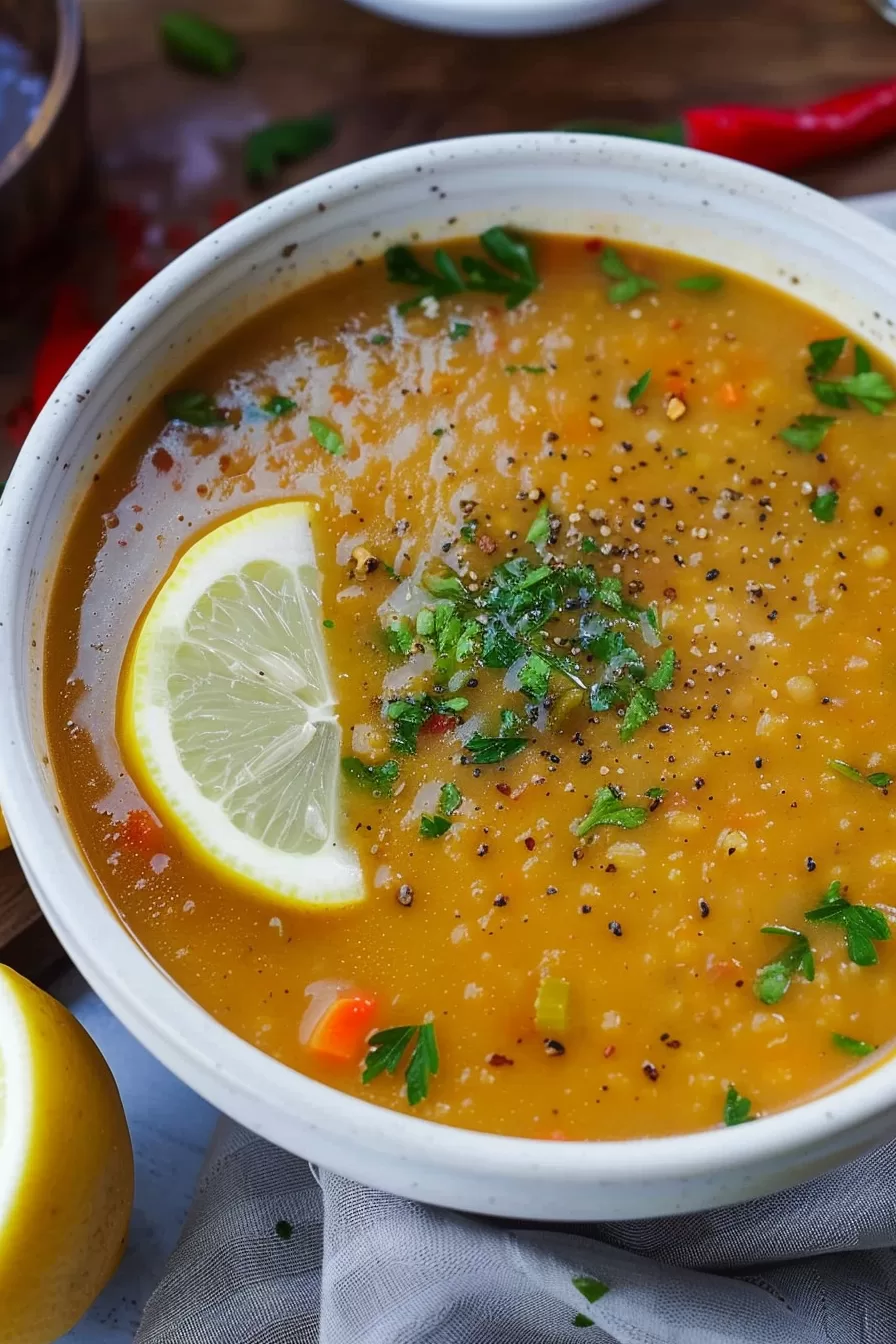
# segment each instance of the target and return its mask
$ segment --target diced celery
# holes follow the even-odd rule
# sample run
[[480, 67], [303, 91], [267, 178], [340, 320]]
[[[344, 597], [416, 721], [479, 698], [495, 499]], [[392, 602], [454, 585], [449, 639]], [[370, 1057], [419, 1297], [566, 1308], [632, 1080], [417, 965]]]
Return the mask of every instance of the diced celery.
[[557, 977], [548, 977], [541, 981], [536, 997], [535, 1010], [536, 1025], [541, 1030], [554, 1033], [564, 1030], [568, 1027], [570, 987], [568, 980]]

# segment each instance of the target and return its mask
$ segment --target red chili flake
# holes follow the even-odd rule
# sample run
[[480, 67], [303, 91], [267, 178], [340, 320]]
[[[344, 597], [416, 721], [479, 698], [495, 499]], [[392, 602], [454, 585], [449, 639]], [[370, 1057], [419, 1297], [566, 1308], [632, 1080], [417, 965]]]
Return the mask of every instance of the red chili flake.
[[514, 1061], [513, 1059], [502, 1054], [493, 1052], [486, 1057], [486, 1063], [492, 1067], [501, 1067], [513, 1065]]
[[218, 228], [241, 213], [244, 208], [236, 199], [224, 198], [212, 203], [209, 217], [213, 228]]
[[174, 459], [170, 453], [162, 447], [158, 447], [151, 457], [152, 464], [160, 474], [166, 474], [174, 465]]
[[167, 225], [164, 231], [164, 246], [170, 250], [181, 252], [186, 250], [199, 240], [200, 234], [199, 230], [193, 225], [181, 222]]
[[524, 841], [525, 847], [530, 851], [534, 850], [536, 846], [536, 842], [535, 838], [531, 836], [527, 836]]
[[453, 729], [457, 721], [456, 715], [444, 713], [434, 713], [421, 725], [421, 732], [434, 735], [441, 735]]
[[610, 1044], [605, 1046], [603, 1052], [604, 1057], [610, 1059], [608, 1058], [612, 1057], [616, 1050], [616, 1045]]
[[596, 238], [585, 240], [584, 246], [584, 250], [589, 253], [597, 253], [603, 248], [603, 240]]
[[510, 796], [512, 792], [511, 786], [505, 783], [498, 783], [496, 786], [497, 791], [504, 796]]

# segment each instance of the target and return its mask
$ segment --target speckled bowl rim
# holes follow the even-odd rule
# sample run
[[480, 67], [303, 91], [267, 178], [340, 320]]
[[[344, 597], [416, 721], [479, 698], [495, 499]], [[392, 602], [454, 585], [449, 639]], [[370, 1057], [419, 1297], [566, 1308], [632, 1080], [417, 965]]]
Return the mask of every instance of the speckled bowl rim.
[[[664, 1138], [556, 1143], [463, 1130], [378, 1107], [303, 1076], [245, 1043], [198, 1006], [142, 950], [97, 894], [87, 863], [80, 859], [33, 754], [23, 644], [30, 597], [42, 576], [26, 568], [32, 500], [52, 486], [84, 389], [94, 389], [137, 331], [151, 326], [173, 293], [183, 293], [227, 256], [234, 256], [303, 212], [364, 189], [375, 194], [379, 182], [451, 163], [479, 166], [494, 156], [534, 159], [573, 147], [583, 166], [646, 164], [661, 175], [671, 170], [711, 180], [717, 192], [764, 198], [845, 239], [858, 240], [891, 274], [896, 266], [893, 237], [885, 228], [798, 184], [730, 161], [643, 142], [542, 134], [479, 137], [405, 149], [364, 161], [301, 184], [239, 217], [180, 257], [123, 307], [83, 353], [39, 418], [17, 462], [0, 505], [0, 680], [10, 695], [0, 728], [0, 797], [22, 865], [45, 914], [72, 959], [119, 1018], [152, 1053], [209, 1101], [259, 1134], [366, 1183], [465, 1209], [535, 1217], [542, 1200], [546, 1217], [582, 1217], [584, 1205], [600, 1211], [602, 1192], [613, 1208], [626, 1203], [625, 1189], [672, 1182], [683, 1193], [652, 1209], [649, 1198], [635, 1201], [639, 1214], [708, 1206], [721, 1200], [686, 1193], [690, 1180], [704, 1186], [725, 1173], [756, 1173], [757, 1189], [776, 1189], [788, 1182], [786, 1167], [815, 1152], [820, 1169], [886, 1135], [896, 1106], [896, 1061], [886, 1062], [828, 1094], [750, 1124]], [[772, 1163], [779, 1175], [762, 1177]]]

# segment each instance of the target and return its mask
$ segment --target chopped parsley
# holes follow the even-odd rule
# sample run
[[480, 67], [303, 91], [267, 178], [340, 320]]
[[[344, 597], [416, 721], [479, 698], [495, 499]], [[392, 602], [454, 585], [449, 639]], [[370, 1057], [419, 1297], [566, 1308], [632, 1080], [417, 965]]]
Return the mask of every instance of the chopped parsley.
[[399, 762], [389, 760], [380, 765], [369, 765], [355, 757], [343, 757], [341, 763], [341, 769], [346, 778], [356, 785], [372, 793], [374, 797], [391, 798], [393, 785], [399, 773]]
[[206, 428], [221, 425], [227, 421], [224, 412], [210, 395], [196, 390], [178, 390], [166, 394], [164, 398], [164, 409], [168, 418], [197, 427]]
[[531, 374], [545, 374], [547, 371], [544, 366], [523, 364], [521, 365], [511, 364], [504, 367], [507, 374], [514, 374], [519, 372], [523, 372]]
[[657, 290], [659, 286], [655, 281], [634, 272], [622, 258], [617, 250], [611, 246], [605, 246], [600, 252], [599, 265], [604, 275], [613, 281], [607, 292], [609, 302], [623, 304], [629, 302], [644, 292]]
[[749, 1114], [752, 1104], [750, 1099], [739, 1094], [736, 1088], [733, 1084], [727, 1088], [723, 1111], [723, 1121], [726, 1126], [730, 1127], [750, 1121], [755, 1118]]
[[459, 530], [462, 540], [468, 544], [472, 544], [475, 540], [479, 522], [475, 519], [470, 519], [461, 525]]
[[297, 409], [297, 403], [290, 398], [280, 395], [273, 395], [260, 407], [263, 413], [273, 418], [283, 417]]
[[411, 249], [403, 245], [392, 247], [385, 254], [387, 276], [390, 281], [421, 289], [419, 295], [398, 305], [398, 312], [406, 312], [419, 305], [425, 297], [441, 298], [466, 291], [484, 292], [504, 295], [507, 309], [513, 309], [533, 293], [540, 283], [529, 244], [518, 236], [497, 226], [484, 231], [479, 240], [487, 258], [462, 256], [459, 267], [442, 247], [433, 253], [434, 270], [430, 271], [418, 261]]
[[370, 336], [370, 344], [377, 346], [387, 345], [391, 343], [391, 336], [385, 333], [377, 332]]
[[327, 629], [333, 629], [335, 626], [335, 622], [329, 618], [325, 618], [322, 622], [323, 627]]
[[629, 387], [627, 394], [629, 404], [633, 406], [637, 403], [646, 390], [651, 378], [651, 370], [648, 369], [639, 377], [633, 385]]
[[724, 282], [723, 277], [711, 274], [703, 274], [683, 278], [677, 282], [677, 289], [687, 292], [711, 292], [720, 289]]
[[851, 903], [841, 895], [841, 883], [835, 880], [831, 882], [818, 907], [806, 912], [804, 916], [809, 922], [839, 924], [845, 933], [848, 955], [853, 963], [862, 966], [876, 965], [879, 960], [875, 942], [886, 941], [891, 937], [890, 926], [881, 911], [875, 908]]
[[598, 544], [591, 536], [584, 536], [582, 539], [580, 548], [583, 553], [587, 554], [596, 552], [598, 549]]
[[324, 420], [315, 416], [309, 416], [308, 420], [309, 430], [320, 446], [324, 448], [326, 452], [334, 456], [342, 456], [345, 452], [345, 444], [341, 434]]
[[165, 53], [172, 61], [189, 69], [218, 77], [231, 75], [242, 61], [243, 51], [238, 39], [230, 32], [189, 11], [177, 10], [163, 14], [160, 21], [160, 36]]
[[415, 640], [413, 633], [405, 621], [396, 619], [392, 621], [385, 631], [385, 640], [388, 651], [397, 655], [406, 656], [412, 651]]
[[526, 537], [527, 542], [537, 547], [542, 545], [550, 539], [551, 525], [548, 506], [546, 503], [541, 506], [528, 530]]
[[827, 489], [823, 492], [819, 490], [810, 502], [810, 511], [818, 522], [829, 523], [834, 520], [839, 500], [839, 495], [834, 489]]
[[624, 805], [622, 793], [613, 787], [606, 786], [599, 789], [586, 816], [575, 826], [575, 833], [580, 837], [588, 834], [597, 826], [610, 825], [628, 829], [634, 829], [642, 825], [647, 819], [649, 809], [636, 805]]
[[834, 1032], [830, 1034], [832, 1043], [843, 1052], [858, 1057], [864, 1057], [874, 1052], [877, 1047], [866, 1042], [838, 1033]]
[[319, 115], [310, 117], [277, 121], [261, 127], [248, 135], [243, 146], [243, 160], [245, 173], [250, 182], [257, 184], [268, 182], [275, 177], [280, 164], [300, 161], [330, 144], [334, 135], [334, 121], [329, 115]]
[[394, 1076], [412, 1040], [414, 1044], [405, 1073], [408, 1102], [412, 1107], [428, 1096], [429, 1080], [438, 1073], [439, 1057], [434, 1024], [425, 1023], [419, 1026], [398, 1026], [374, 1033], [369, 1042], [369, 1049], [362, 1075], [362, 1082], [368, 1084], [385, 1071]]
[[518, 674], [520, 689], [534, 700], [541, 701], [546, 697], [548, 690], [552, 668], [551, 664], [538, 653], [532, 653], [520, 669]]
[[[572, 1284], [589, 1304], [594, 1304], [610, 1291], [608, 1285], [589, 1275], [580, 1275], [572, 1277]], [[594, 1326], [594, 1320], [582, 1312], [578, 1312], [573, 1319], [573, 1326], [579, 1328]]]
[[439, 798], [439, 811], [445, 818], [454, 814], [460, 806], [463, 800], [462, 794], [458, 787], [452, 782], [447, 782], [441, 787]]
[[447, 818], [440, 816], [423, 814], [420, 818], [419, 835], [424, 838], [439, 838], [450, 829], [451, 823]]
[[828, 768], [855, 782], [867, 783], [881, 790], [888, 788], [893, 781], [893, 777], [885, 772], [873, 772], [867, 775], [855, 767], [839, 759], [829, 759], [827, 762]]
[[793, 421], [790, 426], [777, 432], [777, 437], [800, 452], [813, 453], [819, 449], [830, 427], [836, 423], [836, 417], [813, 414], [799, 414]]
[[847, 345], [847, 337], [839, 337], [812, 342], [808, 347], [811, 361], [806, 370], [810, 378], [818, 378], [829, 372], [842, 356]]
[[811, 364], [806, 368], [816, 397], [825, 404], [841, 409], [848, 409], [853, 400], [872, 414], [879, 415], [896, 397], [896, 392], [884, 374], [872, 370], [870, 357], [864, 347], [857, 344], [854, 349], [854, 372], [837, 380], [826, 379], [824, 375], [829, 373], [844, 353], [847, 341], [846, 337], [810, 343]]
[[466, 697], [453, 697], [438, 701], [427, 693], [418, 696], [392, 701], [386, 705], [385, 713], [392, 726], [391, 746], [404, 754], [415, 754], [417, 749], [417, 739], [424, 724], [434, 715], [441, 714], [455, 717], [469, 705]]
[[660, 801], [665, 797], [669, 790], [661, 786], [653, 786], [645, 790], [645, 796], [653, 800]]
[[470, 335], [474, 328], [471, 323], [460, 321], [453, 321], [449, 329], [449, 340], [453, 342], [464, 339]]
[[469, 761], [478, 765], [499, 763], [519, 753], [529, 744], [529, 739], [509, 734], [497, 737], [489, 737], [476, 733], [468, 739], [464, 746], [465, 757], [469, 756]]
[[813, 982], [815, 974], [814, 957], [806, 935], [797, 930], [784, 926], [764, 926], [760, 931], [765, 934], [779, 935], [791, 939], [790, 944], [777, 958], [761, 967], [754, 980], [754, 993], [759, 1000], [768, 1005], [776, 1004], [781, 1000], [789, 988], [794, 975], [801, 974], [806, 981]]

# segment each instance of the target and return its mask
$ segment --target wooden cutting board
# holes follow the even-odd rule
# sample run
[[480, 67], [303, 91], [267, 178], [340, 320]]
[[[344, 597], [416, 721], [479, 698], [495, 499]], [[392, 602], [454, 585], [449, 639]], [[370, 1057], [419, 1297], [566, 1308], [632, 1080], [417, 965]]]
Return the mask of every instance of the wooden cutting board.
[[[191, 6], [241, 35], [247, 58], [235, 79], [221, 83], [174, 69], [159, 56], [158, 19], [171, 0], [84, 0], [93, 135], [100, 186], [108, 201], [137, 206], [160, 237], [174, 224], [185, 243], [191, 232], [205, 231], [223, 197], [240, 210], [260, 199], [244, 184], [239, 144], [248, 127], [273, 119], [325, 111], [333, 113], [339, 131], [331, 148], [282, 175], [279, 187], [378, 151], [446, 136], [551, 127], [580, 117], [666, 120], [688, 105], [727, 102], [792, 104], [816, 99], [851, 85], [892, 78], [896, 63], [896, 33], [860, 0], [757, 0], [734, 6], [714, 0], [664, 0], [620, 23], [575, 34], [519, 40], [476, 40], [399, 26], [337, 0], [193, 0]], [[12, 853], [0, 854], [0, 957], [40, 977], [61, 953], [40, 917]], [[21, 437], [22, 401], [30, 387], [34, 353], [46, 313], [49, 289], [16, 325], [16, 348], [0, 367], [0, 478], [5, 477]], [[837, 196], [896, 188], [895, 142], [855, 158], [814, 168], [804, 180]], [[67, 272], [99, 294], [104, 250], [91, 227], [82, 227], [83, 239]], [[115, 307], [112, 292], [98, 303], [100, 319]]]

